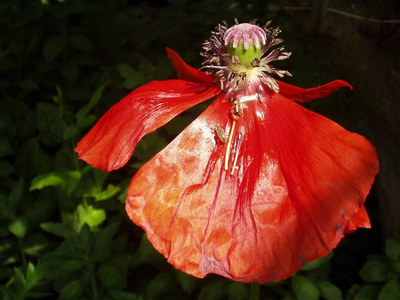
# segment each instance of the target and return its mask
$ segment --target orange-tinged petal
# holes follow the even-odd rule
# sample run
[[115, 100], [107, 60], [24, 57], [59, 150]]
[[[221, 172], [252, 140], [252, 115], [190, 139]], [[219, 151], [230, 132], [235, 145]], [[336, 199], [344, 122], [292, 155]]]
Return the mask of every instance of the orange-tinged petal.
[[350, 220], [346, 227], [345, 233], [349, 233], [353, 232], [358, 228], [371, 228], [371, 226], [369, 218], [366, 210], [364, 206], [362, 206], [357, 212]]
[[175, 70], [179, 79], [185, 80], [193, 82], [207, 82], [211, 84], [214, 82], [215, 76], [213, 75], [206, 74], [206, 73], [199, 70], [190, 66], [183, 61], [183, 60], [176, 52], [169, 48], [166, 48], [168, 57], [172, 62]]
[[[169, 145], [138, 171], [129, 187], [126, 207], [129, 217], [146, 231], [150, 241], [175, 267], [195, 276], [203, 277], [210, 272], [244, 282], [257, 281], [261, 283], [283, 279], [295, 273], [304, 263], [326, 255], [336, 246], [345, 233], [358, 227], [367, 225], [363, 205], [378, 169], [375, 150], [367, 140], [355, 133], [350, 133], [335, 123], [302, 107], [276, 93], [265, 101], [248, 101], [241, 117], [233, 124], [231, 116], [232, 103], [220, 96], [211, 106]], [[233, 131], [231, 144], [222, 142], [216, 133], [219, 127], [228, 135]], [[226, 171], [225, 160], [228, 154], [228, 167]]]
[[98, 168], [109, 171], [119, 168], [126, 164], [130, 158], [138, 141], [145, 135], [155, 130], [169, 121], [183, 111], [201, 102], [211, 98], [220, 92], [218, 89], [206, 82], [198, 82], [194, 83], [180, 80], [169, 80], [167, 81], [153, 81], [133, 91], [123, 99], [108, 110], [107, 112], [97, 123], [79, 142], [74, 150], [79, 153], [79, 158]]
[[322, 98], [326, 97], [332, 93], [343, 87], [347, 87], [352, 89], [352, 86], [348, 83], [342, 80], [335, 80], [324, 85], [318, 87], [306, 89], [301, 88], [276, 80], [280, 89], [278, 93], [285, 97], [292, 100], [304, 103], [318, 98]]

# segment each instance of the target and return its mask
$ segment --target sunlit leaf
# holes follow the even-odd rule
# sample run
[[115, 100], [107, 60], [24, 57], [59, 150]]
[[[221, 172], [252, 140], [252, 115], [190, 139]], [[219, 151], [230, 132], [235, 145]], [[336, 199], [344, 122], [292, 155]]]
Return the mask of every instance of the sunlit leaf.
[[28, 228], [28, 224], [25, 218], [17, 218], [9, 224], [8, 228], [10, 232], [19, 238], [24, 238], [27, 232]]
[[36, 190], [40, 190], [46, 187], [53, 186], [61, 186], [65, 190], [66, 190], [68, 195], [72, 193], [81, 177], [81, 173], [78, 171], [65, 171], [63, 172], [53, 172], [37, 176], [32, 180], [31, 185], [29, 190], [31, 191]]
[[97, 209], [90, 205], [84, 205], [80, 204], [74, 213], [74, 217], [75, 223], [78, 229], [82, 227], [85, 224], [89, 225], [90, 229], [94, 229], [99, 225], [106, 219], [106, 215], [104, 210], [102, 209]]
[[118, 193], [121, 189], [120, 187], [111, 184], [107, 186], [107, 189], [101, 192], [97, 195], [95, 200], [97, 201], [101, 201], [109, 199]]

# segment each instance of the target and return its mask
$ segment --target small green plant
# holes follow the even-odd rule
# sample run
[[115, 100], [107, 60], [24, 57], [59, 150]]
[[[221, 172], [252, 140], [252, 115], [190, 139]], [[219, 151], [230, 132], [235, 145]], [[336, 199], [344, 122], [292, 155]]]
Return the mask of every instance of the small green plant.
[[347, 300], [396, 300], [400, 299], [400, 243], [393, 239], [387, 239], [385, 247], [385, 255], [378, 255], [370, 256], [365, 264], [359, 273], [360, 276], [365, 283], [363, 284], [355, 284], [351, 289], [346, 299]]

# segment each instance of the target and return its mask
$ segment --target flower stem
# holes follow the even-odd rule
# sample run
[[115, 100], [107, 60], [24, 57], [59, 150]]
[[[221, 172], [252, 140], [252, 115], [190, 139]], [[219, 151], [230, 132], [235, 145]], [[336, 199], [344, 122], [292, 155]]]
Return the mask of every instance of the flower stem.
[[252, 282], [250, 288], [250, 300], [259, 300], [260, 294], [260, 284], [256, 282]]

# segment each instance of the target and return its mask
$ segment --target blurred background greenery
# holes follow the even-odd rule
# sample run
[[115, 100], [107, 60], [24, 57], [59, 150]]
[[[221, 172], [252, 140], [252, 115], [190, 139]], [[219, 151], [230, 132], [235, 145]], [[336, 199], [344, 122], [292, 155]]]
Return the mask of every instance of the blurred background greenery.
[[144, 138], [138, 146], [130, 163], [120, 170], [107, 174], [78, 161], [73, 149], [77, 142], [103, 113], [131, 90], [151, 80], [164, 80], [175, 76], [171, 63], [166, 59], [165, 46], [174, 49], [192, 66], [199, 67], [201, 63], [201, 45], [215, 26], [224, 20], [233, 25], [235, 17], [244, 22], [256, 19], [262, 24], [269, 20], [281, 28], [286, 49], [293, 53], [291, 59], [279, 63], [293, 74], [286, 82], [303, 87], [313, 87], [341, 77], [355, 86], [354, 92], [343, 90], [326, 99], [307, 104], [309, 108], [329, 117], [348, 129], [368, 136], [377, 148], [381, 162], [381, 174], [367, 201], [367, 207], [373, 226], [372, 230], [360, 230], [344, 239], [335, 251], [325, 258], [308, 264], [293, 277], [281, 282], [261, 286], [259, 299], [296, 299], [300, 300], [327, 299], [400, 299], [400, 244], [394, 240], [400, 238], [397, 202], [399, 193], [398, 130], [400, 72], [398, 54], [400, 37], [398, 23], [385, 23], [351, 17], [332, 11], [326, 11], [327, 7], [378, 20], [400, 18], [400, 6], [395, 0], [378, 2], [369, 0], [335, 1], [292, 1], [176, 0], [140, 1], [118, 0], [0, 0], [0, 11], [0, 294], [2, 299], [238, 299], [249, 299], [251, 286], [212, 275], [202, 279], [194, 278], [174, 269], [152, 247], [141, 229], [130, 222], [124, 210], [125, 193], [130, 180], [137, 169], [169, 142], [209, 104], [202, 104], [180, 115], [166, 126]]

